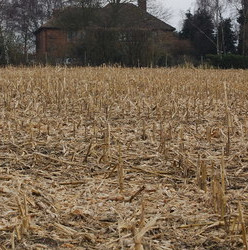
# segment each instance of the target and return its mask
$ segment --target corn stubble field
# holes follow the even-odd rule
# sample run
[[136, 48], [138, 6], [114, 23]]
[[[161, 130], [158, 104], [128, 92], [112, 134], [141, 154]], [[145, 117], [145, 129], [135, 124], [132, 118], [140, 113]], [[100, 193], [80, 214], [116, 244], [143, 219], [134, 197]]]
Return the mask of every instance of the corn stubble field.
[[0, 68], [0, 249], [209, 249], [247, 249], [248, 202], [248, 72], [240, 70], [166, 69], [85, 68], [38, 68]]

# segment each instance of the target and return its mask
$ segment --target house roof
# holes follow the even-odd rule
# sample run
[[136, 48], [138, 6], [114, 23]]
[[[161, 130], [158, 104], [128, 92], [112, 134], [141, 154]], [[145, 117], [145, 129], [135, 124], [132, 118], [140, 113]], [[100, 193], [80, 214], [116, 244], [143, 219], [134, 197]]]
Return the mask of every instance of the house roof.
[[[43, 29], [57, 29], [66, 28], [66, 24], [70, 24], [70, 27], [77, 29], [77, 26], [81, 24], [77, 21], [81, 19], [81, 23], [84, 26], [98, 28], [103, 28], [134, 29], [158, 30], [169, 31], [174, 31], [175, 28], [157, 18], [135, 5], [130, 3], [122, 3], [118, 4], [109, 4], [102, 8], [96, 8], [92, 10], [94, 14], [87, 17], [84, 12], [84, 8], [67, 8], [59, 12], [51, 19], [40, 27], [35, 33], [36, 34]], [[87, 20], [87, 24], [85, 24], [84, 20]], [[70, 18], [70, 22], [68, 22], [68, 18]], [[73, 26], [74, 22], [76, 24]]]
[[106, 21], [110, 21], [111, 16], [115, 15], [116, 19], [114, 23], [112, 21], [111, 25], [115, 27], [124, 28], [142, 29], [155, 30], [173, 31], [176, 29], [175, 28], [155, 17], [137, 6], [133, 4], [129, 3], [123, 3], [116, 6], [113, 4], [109, 4], [103, 8], [103, 11], [105, 16], [105, 23], [107, 22]]

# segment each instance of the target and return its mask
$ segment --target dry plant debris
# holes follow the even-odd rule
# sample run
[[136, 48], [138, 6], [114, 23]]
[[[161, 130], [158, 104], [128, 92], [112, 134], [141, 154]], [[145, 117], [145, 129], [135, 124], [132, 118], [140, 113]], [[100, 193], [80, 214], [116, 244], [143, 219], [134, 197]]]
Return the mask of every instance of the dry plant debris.
[[248, 201], [248, 71], [238, 70], [166, 69], [132, 69], [104, 67], [100, 68], [66, 68], [60, 67], [10, 68], [0, 69], [0, 245], [0, 249], [195, 249], [247, 249]]

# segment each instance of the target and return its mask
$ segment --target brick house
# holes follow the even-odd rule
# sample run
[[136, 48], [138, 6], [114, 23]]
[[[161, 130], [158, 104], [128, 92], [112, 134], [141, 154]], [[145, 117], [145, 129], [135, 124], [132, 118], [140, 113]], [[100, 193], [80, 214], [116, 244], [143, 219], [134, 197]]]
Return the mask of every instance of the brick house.
[[87, 10], [83, 8], [67, 8], [56, 13], [50, 20], [35, 31], [36, 41], [36, 54], [38, 59], [43, 60], [51, 60], [56, 62], [60, 62], [67, 58], [71, 58], [80, 57], [85, 64], [88, 63], [96, 64], [112, 62], [123, 62], [128, 65], [137, 65], [140, 61], [144, 66], [159, 60], [158, 56], [170, 54], [178, 40], [174, 32], [176, 29], [153, 16], [146, 11], [146, 0], [138, 0], [138, 6], [130, 3], [109, 4], [102, 8], [92, 8], [88, 16], [85, 14]]

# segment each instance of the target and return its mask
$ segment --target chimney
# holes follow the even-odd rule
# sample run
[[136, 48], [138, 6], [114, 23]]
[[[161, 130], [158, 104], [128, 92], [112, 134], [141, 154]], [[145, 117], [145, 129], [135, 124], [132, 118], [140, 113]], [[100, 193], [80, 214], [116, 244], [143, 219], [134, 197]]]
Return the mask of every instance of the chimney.
[[145, 0], [138, 0], [138, 7], [145, 11], [147, 10], [147, 1]]

